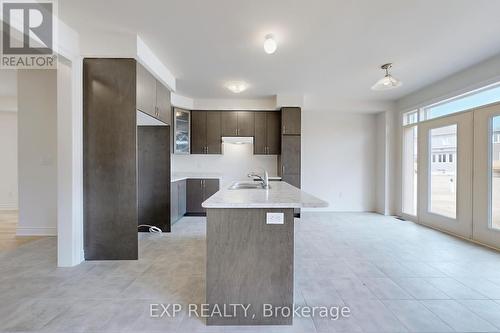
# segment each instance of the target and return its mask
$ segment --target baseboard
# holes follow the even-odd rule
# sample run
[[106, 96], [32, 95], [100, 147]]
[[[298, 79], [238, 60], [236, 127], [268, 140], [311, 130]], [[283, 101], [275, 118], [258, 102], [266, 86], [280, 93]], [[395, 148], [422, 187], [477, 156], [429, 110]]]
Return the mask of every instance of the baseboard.
[[0, 211], [7, 211], [18, 210], [18, 204], [14, 202], [10, 202], [12, 203], [0, 203]]
[[202, 217], [206, 216], [206, 213], [187, 213], [183, 216], [192, 217]]
[[57, 228], [53, 227], [52, 228], [34, 227], [18, 227], [16, 231], [16, 235], [19, 236], [57, 236]]

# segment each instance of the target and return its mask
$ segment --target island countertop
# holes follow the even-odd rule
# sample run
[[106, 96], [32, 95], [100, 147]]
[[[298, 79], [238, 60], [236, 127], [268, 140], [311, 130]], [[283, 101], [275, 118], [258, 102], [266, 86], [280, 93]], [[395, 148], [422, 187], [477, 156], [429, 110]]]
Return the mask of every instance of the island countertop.
[[309, 194], [283, 181], [270, 182], [270, 189], [235, 189], [223, 188], [202, 203], [202, 207], [210, 209], [211, 208], [314, 208], [327, 207], [328, 203]]

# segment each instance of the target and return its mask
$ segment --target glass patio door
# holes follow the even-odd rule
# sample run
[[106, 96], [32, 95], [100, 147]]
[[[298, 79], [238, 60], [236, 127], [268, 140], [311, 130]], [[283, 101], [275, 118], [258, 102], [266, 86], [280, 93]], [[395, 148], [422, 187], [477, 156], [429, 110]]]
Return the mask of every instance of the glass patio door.
[[468, 238], [472, 237], [472, 217], [473, 145], [473, 112], [466, 112], [420, 123], [418, 127], [418, 154], [419, 158], [418, 197], [418, 222], [435, 228]]
[[500, 249], [500, 105], [499, 103], [480, 108], [475, 110], [474, 117], [474, 199], [474, 210], [473, 239], [481, 243], [495, 247]]

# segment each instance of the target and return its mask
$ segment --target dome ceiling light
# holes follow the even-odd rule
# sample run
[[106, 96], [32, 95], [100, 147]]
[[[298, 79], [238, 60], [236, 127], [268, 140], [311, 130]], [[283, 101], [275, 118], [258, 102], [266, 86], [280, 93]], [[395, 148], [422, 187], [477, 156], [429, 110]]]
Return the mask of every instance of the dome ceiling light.
[[242, 81], [235, 81], [233, 82], [229, 82], [226, 84], [226, 88], [232, 92], [236, 94], [238, 94], [244, 91], [248, 88], [248, 84]]
[[380, 91], [393, 89], [401, 86], [402, 82], [399, 80], [395, 78], [390, 74], [389, 73], [389, 69], [392, 68], [392, 63], [388, 63], [381, 66], [381, 70], [385, 70], [385, 76], [376, 82], [371, 88], [372, 90], [376, 91]]
[[272, 34], [269, 34], [265, 36], [264, 47], [264, 49], [267, 54], [274, 54], [277, 48], [277, 43]]

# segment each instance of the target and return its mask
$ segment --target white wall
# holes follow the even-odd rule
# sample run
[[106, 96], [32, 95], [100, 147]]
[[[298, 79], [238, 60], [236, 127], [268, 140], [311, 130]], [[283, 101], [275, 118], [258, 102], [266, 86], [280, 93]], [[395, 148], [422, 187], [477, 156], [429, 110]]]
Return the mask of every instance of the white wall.
[[386, 215], [387, 188], [386, 184], [387, 178], [387, 170], [386, 166], [387, 156], [387, 150], [386, 143], [387, 137], [386, 116], [386, 112], [383, 112], [376, 115], [377, 130], [376, 133], [376, 203], [376, 212], [382, 214]]
[[172, 155], [172, 159], [171, 164], [173, 172], [197, 172], [220, 173], [223, 177], [221, 186], [225, 186], [229, 184], [234, 180], [243, 180], [248, 179], [247, 174], [251, 171], [258, 171], [267, 170], [270, 176], [277, 176], [277, 155], [253, 155], [253, 144], [233, 144], [223, 143], [222, 148], [222, 155]]
[[57, 78], [55, 70], [18, 70], [18, 145], [19, 185], [19, 221], [17, 231], [17, 235], [56, 235], [57, 215], [57, 98]]
[[17, 117], [17, 112], [5, 111], [0, 110], [0, 154], [2, 162], [0, 164], [0, 210], [16, 210], [18, 207], [18, 187], [17, 154], [17, 128], [18, 124]]
[[376, 180], [377, 156], [377, 119], [375, 114], [361, 114], [320, 110], [305, 106], [302, 113], [302, 189], [307, 192], [327, 201], [330, 205], [323, 211], [375, 211], [376, 207], [375, 193], [377, 184]]

